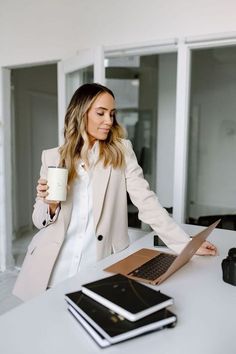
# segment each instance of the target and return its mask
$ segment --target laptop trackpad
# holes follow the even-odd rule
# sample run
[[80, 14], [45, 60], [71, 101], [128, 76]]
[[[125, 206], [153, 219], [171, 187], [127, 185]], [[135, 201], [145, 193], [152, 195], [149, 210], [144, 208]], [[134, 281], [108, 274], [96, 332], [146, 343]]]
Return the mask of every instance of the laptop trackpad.
[[119, 273], [125, 275], [129, 274], [130, 272], [148, 261], [156, 256], [160, 254], [160, 252], [156, 250], [148, 249], [144, 248], [119, 261], [104, 269], [105, 271], [115, 273]]

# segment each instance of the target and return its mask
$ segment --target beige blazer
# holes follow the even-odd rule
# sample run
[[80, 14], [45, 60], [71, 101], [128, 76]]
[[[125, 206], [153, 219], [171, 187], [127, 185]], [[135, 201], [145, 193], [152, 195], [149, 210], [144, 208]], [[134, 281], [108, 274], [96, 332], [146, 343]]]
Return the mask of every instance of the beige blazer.
[[[143, 173], [141, 168], [138, 164], [130, 142], [127, 140], [123, 140], [125, 148], [126, 168], [122, 169], [115, 169], [110, 166], [106, 168], [100, 162], [95, 166], [93, 177], [93, 205], [94, 221], [97, 249], [97, 260], [104, 258], [114, 252], [118, 252], [129, 246], [127, 215], [127, 190], [132, 201], [138, 208], [140, 220], [150, 225], [158, 234], [169, 247], [178, 253], [189, 242], [189, 237], [169, 216], [165, 209], [160, 205], [154, 192], [150, 191], [148, 183], [143, 177]], [[66, 202], [61, 202], [61, 209], [56, 220], [50, 224], [46, 224], [47, 204], [37, 198], [34, 206], [33, 217], [33, 222], [40, 231], [32, 239], [28, 247], [27, 253], [13, 291], [13, 294], [25, 301], [43, 292], [47, 287], [52, 270], [64, 240], [71, 217], [73, 188], [70, 189]], [[51, 165], [58, 165], [59, 161], [58, 147], [53, 149], [43, 151], [42, 156], [42, 165], [40, 173], [42, 178], [47, 178], [47, 167]]]

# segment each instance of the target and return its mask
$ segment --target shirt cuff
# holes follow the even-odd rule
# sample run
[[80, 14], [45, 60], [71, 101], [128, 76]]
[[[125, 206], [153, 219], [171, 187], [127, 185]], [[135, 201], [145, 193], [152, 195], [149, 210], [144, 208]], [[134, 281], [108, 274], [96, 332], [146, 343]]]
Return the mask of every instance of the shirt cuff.
[[49, 204], [47, 207], [47, 212], [45, 222], [45, 226], [46, 226], [56, 221], [57, 218], [60, 210], [60, 203], [57, 208], [53, 217], [51, 217], [49, 208]]

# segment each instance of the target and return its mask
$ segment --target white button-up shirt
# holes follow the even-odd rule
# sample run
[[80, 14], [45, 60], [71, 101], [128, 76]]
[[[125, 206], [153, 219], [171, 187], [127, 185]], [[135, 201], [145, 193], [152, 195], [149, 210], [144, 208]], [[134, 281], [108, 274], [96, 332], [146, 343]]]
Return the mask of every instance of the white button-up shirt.
[[83, 161], [79, 160], [77, 171], [78, 176], [73, 185], [73, 204], [71, 218], [65, 239], [53, 270], [48, 286], [51, 287], [64, 280], [75, 275], [79, 271], [80, 267], [96, 262], [96, 241], [94, 225], [93, 212], [92, 180], [93, 171], [93, 167], [98, 155], [98, 143], [95, 143], [89, 154], [89, 159], [90, 167], [88, 171], [85, 168]]

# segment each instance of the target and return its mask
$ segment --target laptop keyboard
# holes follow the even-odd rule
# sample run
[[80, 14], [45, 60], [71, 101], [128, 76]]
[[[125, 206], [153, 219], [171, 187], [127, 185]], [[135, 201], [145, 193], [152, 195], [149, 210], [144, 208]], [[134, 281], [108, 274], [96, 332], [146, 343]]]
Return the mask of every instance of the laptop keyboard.
[[154, 280], [166, 272], [166, 271], [173, 262], [175, 260], [176, 256], [174, 255], [161, 253], [147, 262], [142, 265], [129, 273], [128, 275], [133, 276], [134, 276], [148, 280]]

